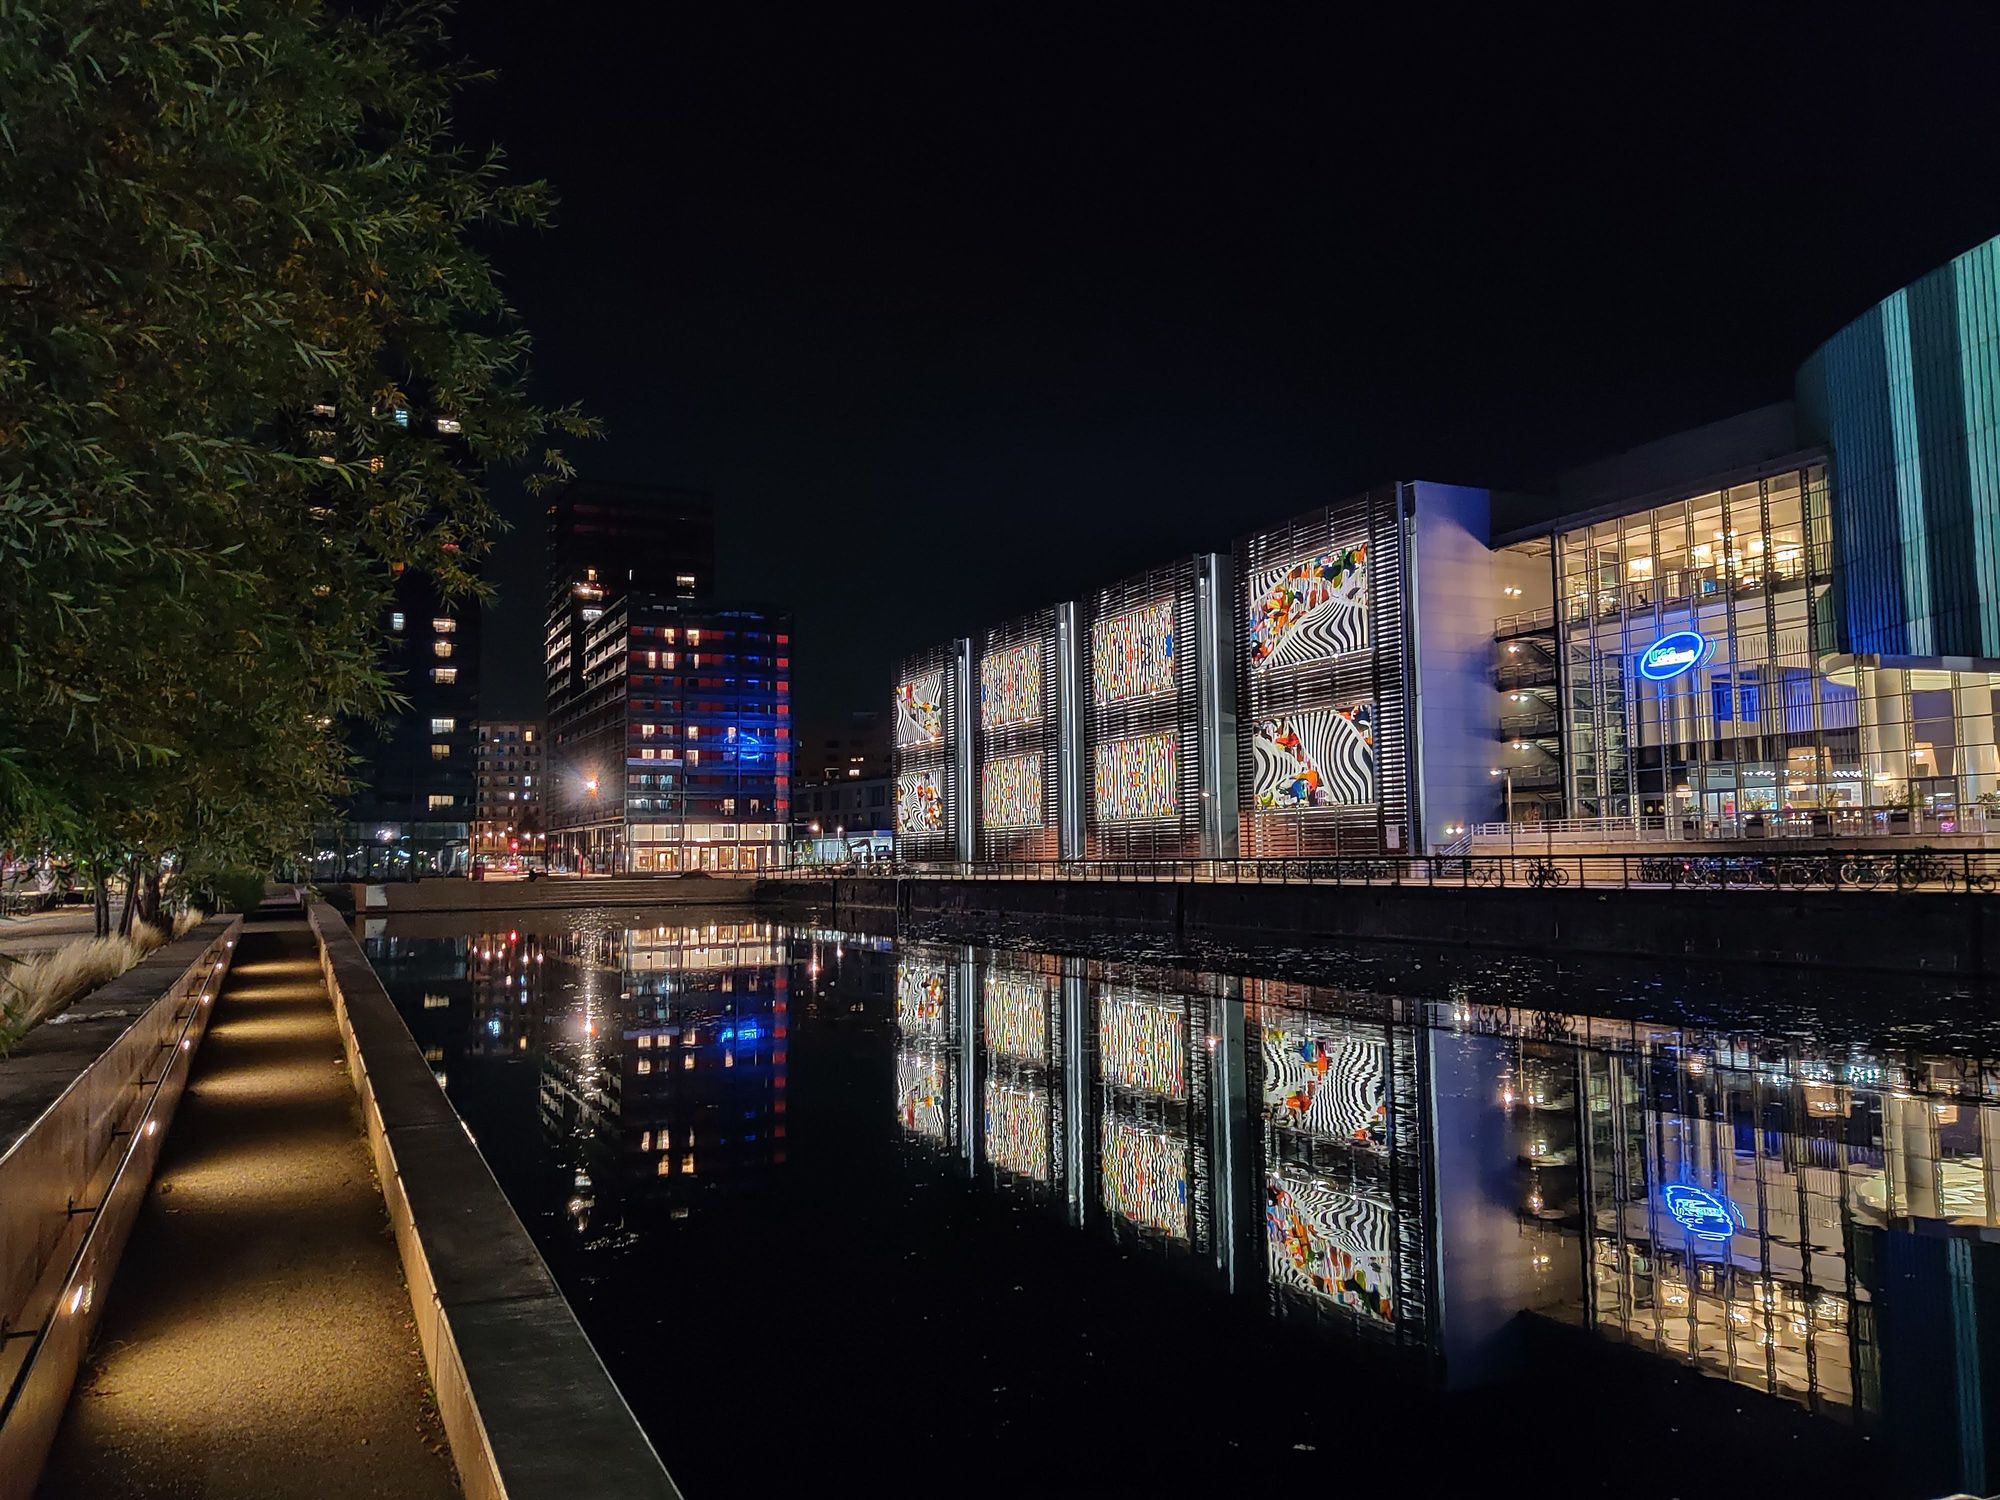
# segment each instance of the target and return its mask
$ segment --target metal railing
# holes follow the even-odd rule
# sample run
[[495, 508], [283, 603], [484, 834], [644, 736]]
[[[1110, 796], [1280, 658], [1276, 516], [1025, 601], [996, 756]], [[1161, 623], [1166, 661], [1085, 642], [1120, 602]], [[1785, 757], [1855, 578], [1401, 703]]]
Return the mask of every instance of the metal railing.
[[[1768, 813], [1741, 813], [1723, 817], [1607, 816], [1473, 824], [1471, 832], [1475, 846], [1506, 844], [1516, 849], [1533, 843], [1593, 841], [1614, 842], [1697, 842], [1713, 840], [1793, 840], [1977, 836], [1996, 831], [1986, 807], [1967, 807], [1950, 814], [1914, 813], [1895, 809], [1856, 809], [1850, 812], [1775, 811]], [[1524, 785], [1525, 768], [1515, 769], [1515, 785]]]
[[1573, 888], [1582, 890], [1707, 888], [1752, 891], [1813, 890], [1894, 890], [1973, 894], [2000, 892], [2000, 851], [1914, 849], [1834, 851], [1809, 850], [1716, 854], [1584, 854], [1544, 853], [1240, 859], [1152, 859], [1057, 861], [879, 863], [862, 871], [803, 867], [772, 873], [773, 878], [810, 882], [847, 877], [1132, 883], [1291, 885], [1543, 890]]
[[1540, 608], [1518, 611], [1496, 618], [1494, 625], [1494, 636], [1496, 640], [1528, 632], [1551, 629], [1555, 622], [1555, 611], [1553, 606], [1545, 606]]

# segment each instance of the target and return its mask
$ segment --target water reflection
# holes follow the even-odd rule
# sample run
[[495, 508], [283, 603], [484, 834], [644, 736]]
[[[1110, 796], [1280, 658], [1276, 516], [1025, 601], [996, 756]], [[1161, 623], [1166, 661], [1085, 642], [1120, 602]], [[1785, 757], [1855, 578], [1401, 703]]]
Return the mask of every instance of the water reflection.
[[[788, 1178], [788, 1073], [796, 1010], [808, 1053], [898, 1141], [890, 1182], [871, 1178], [863, 1125], [821, 1126], [853, 1209], [1026, 1214], [1104, 1248], [1089, 1274], [1108, 1279], [1161, 1267], [1197, 1298], [1262, 1312], [1274, 1364], [1400, 1370], [1421, 1388], [1463, 1391], [1530, 1379], [1592, 1347], [1607, 1350], [1597, 1384], [1608, 1394], [1652, 1368], [1699, 1372], [1885, 1444], [1906, 1493], [1987, 1486], [1987, 1423], [2000, 1383], [1983, 1314], [2000, 1294], [2000, 1067], [1937, 1048], [1865, 1047], [1802, 1026], [1741, 1034], [1505, 1003], [1464, 975], [1390, 991], [782, 926], [762, 916], [693, 923], [586, 914], [541, 928], [428, 936], [371, 923], [370, 952], [525, 1217], [560, 1198], [562, 1235], [591, 1252], [637, 1245], [728, 1199], [778, 1204], [809, 1191]], [[518, 1085], [493, 1082], [532, 1063], [537, 1140], [521, 1140]], [[975, 1185], [965, 1207], [909, 1196], [934, 1172]]]

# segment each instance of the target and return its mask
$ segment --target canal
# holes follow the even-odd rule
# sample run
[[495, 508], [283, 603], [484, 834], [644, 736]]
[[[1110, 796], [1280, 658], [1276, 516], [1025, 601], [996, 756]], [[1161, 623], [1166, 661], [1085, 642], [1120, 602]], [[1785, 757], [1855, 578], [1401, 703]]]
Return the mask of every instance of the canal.
[[1556, 962], [1411, 947], [1177, 951], [1115, 934], [1055, 951], [1019, 938], [830, 930], [763, 911], [585, 910], [364, 919], [364, 945], [451, 1098], [670, 1470], [692, 1500], [774, 1489], [881, 1486], [939, 1494], [1142, 1493], [1201, 1483], [1308, 1492], [1355, 1485], [1629, 1495], [1986, 1493], [2000, 1477], [2000, 1198], [2000, 1032], [1992, 995], [1928, 981]]

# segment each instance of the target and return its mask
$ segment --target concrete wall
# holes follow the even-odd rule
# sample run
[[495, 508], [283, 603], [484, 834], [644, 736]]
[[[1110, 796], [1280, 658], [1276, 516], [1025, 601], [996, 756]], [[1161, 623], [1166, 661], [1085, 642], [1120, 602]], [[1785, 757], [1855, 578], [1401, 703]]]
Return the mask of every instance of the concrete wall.
[[999, 917], [1104, 928], [1112, 924], [1168, 933], [1281, 939], [1342, 938], [1721, 962], [1750, 962], [1982, 976], [2000, 973], [2000, 901], [1932, 892], [1520, 889], [1395, 887], [948, 879], [855, 879], [833, 881], [835, 912], [855, 908], [918, 916]]
[[1435, 850], [1449, 841], [1443, 829], [1497, 817], [1494, 777], [1497, 698], [1493, 670], [1494, 601], [1502, 596], [1495, 575], [1495, 555], [1487, 546], [1490, 501], [1487, 491], [1425, 482], [1415, 485], [1415, 629], [1419, 797], [1421, 850]]
[[599, 1359], [487, 1165], [440, 1089], [410, 1032], [339, 914], [321, 903], [308, 912], [412, 1301], [421, 1344], [462, 1486], [471, 1500], [679, 1500], [679, 1493]]
[[535, 880], [480, 881], [452, 879], [350, 885], [354, 910], [361, 914], [428, 911], [496, 911], [571, 907], [581, 905], [717, 905], [746, 901], [754, 884], [753, 877], [639, 877], [623, 878], [553, 877]]
[[241, 918], [214, 918], [69, 1007], [58, 1023], [39, 1026], [0, 1062], [0, 1329], [0, 1485], [0, 1500], [26, 1500], [34, 1491], [168, 1132], [241, 927]]

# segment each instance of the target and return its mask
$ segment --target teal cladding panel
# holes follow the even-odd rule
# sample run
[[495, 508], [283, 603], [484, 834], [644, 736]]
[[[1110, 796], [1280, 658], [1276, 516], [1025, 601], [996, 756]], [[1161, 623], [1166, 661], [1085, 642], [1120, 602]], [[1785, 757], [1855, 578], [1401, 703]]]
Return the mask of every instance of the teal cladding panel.
[[1828, 340], [1801, 369], [1798, 380], [1799, 411], [1807, 436], [1826, 444], [1832, 458], [1835, 596], [1845, 650], [1914, 655], [2000, 655], [2000, 239], [1996, 237], [1895, 294]]

